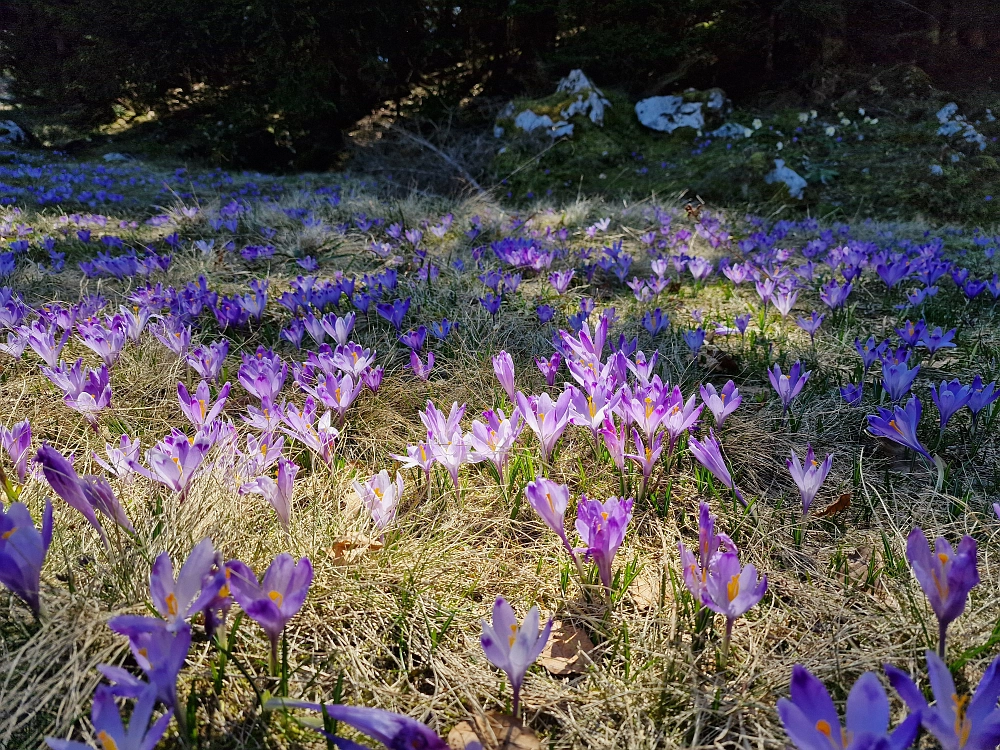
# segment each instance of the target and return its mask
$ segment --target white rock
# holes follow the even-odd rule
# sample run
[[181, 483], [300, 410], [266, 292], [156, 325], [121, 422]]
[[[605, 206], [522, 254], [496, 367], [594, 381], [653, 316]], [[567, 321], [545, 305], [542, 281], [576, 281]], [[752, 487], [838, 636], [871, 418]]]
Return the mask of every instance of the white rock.
[[10, 120], [0, 121], [0, 144], [10, 144], [27, 141], [27, 135], [14, 121]]
[[958, 111], [958, 105], [954, 102], [950, 102], [940, 109], [936, 114], [938, 121], [943, 124], [949, 121]]
[[774, 159], [775, 169], [765, 176], [765, 182], [769, 184], [780, 182], [786, 185], [790, 195], [794, 198], [801, 199], [804, 190], [807, 184], [806, 180], [793, 170], [785, 165], [784, 159]]
[[743, 138], [748, 137], [753, 132], [738, 123], [729, 122], [724, 124], [715, 130], [708, 133], [709, 136], [715, 138]]
[[575, 69], [560, 81], [556, 89], [556, 93], [577, 94], [577, 100], [566, 109], [561, 112], [562, 118], [567, 119], [578, 114], [588, 116], [595, 125], [603, 126], [605, 108], [610, 106], [609, 100], [604, 96], [602, 91], [594, 85], [580, 69]]
[[574, 124], [561, 121], [554, 124], [550, 131], [550, 135], [554, 138], [564, 136], [572, 136], [574, 128]]
[[505, 129], [499, 125], [495, 125], [493, 132], [495, 138], [499, 138], [503, 136]]
[[671, 133], [679, 127], [690, 127], [696, 130], [701, 130], [704, 125], [704, 117], [702, 113], [702, 102], [691, 102], [685, 103], [681, 96], [658, 96], [645, 99], [636, 103], [635, 110], [640, 122], [647, 127], [657, 131]]
[[550, 117], [546, 115], [538, 115], [529, 109], [518, 114], [514, 121], [515, 126], [526, 132], [532, 132], [539, 128], [551, 128], [553, 123]]
[[128, 161], [129, 157], [123, 154], [116, 152], [111, 152], [103, 155], [103, 160], [107, 162]]
[[561, 79], [556, 89], [557, 93], [581, 93], [588, 90], [595, 92], [603, 98], [603, 93], [594, 85], [580, 69], [573, 69], [565, 78]]

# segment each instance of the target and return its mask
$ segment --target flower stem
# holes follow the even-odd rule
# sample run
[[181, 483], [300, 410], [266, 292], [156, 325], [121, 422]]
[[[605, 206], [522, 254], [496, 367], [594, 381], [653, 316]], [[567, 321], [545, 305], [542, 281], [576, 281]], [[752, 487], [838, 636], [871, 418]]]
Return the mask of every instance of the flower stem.
[[721, 661], [721, 667], [724, 671], [727, 666], [733, 625], [735, 620], [727, 618], [722, 648]]
[[269, 676], [273, 677], [277, 676], [278, 662], [278, 637], [271, 635], [270, 642]]
[[943, 622], [939, 622], [939, 637], [938, 654], [944, 661], [946, 646], [946, 636], [947, 624]]

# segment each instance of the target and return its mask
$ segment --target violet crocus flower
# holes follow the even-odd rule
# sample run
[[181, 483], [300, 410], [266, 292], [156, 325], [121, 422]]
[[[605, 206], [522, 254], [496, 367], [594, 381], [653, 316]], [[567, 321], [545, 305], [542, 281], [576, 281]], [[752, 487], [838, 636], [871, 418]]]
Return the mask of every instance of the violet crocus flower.
[[526, 424], [539, 439], [543, 461], [548, 462], [555, 446], [569, 422], [569, 404], [572, 397], [572, 390], [567, 387], [554, 402], [547, 392], [530, 399], [519, 391], [514, 394], [518, 412]]
[[487, 422], [473, 421], [471, 432], [465, 435], [464, 441], [470, 449], [470, 460], [477, 463], [486, 460], [490, 461], [496, 469], [499, 480], [502, 484], [505, 469], [510, 452], [523, 429], [523, 422], [515, 416], [514, 420], [508, 419], [502, 410], [484, 412]]
[[851, 283], [847, 283], [843, 285], [839, 285], [835, 280], [831, 279], [827, 284], [822, 287], [819, 297], [830, 309], [835, 310], [843, 306], [851, 292], [853, 287]]
[[59, 356], [71, 332], [70, 328], [66, 329], [57, 341], [56, 339], [57, 327], [53, 325], [47, 325], [40, 319], [28, 325], [21, 328], [20, 332], [25, 336], [28, 346], [50, 367], [55, 367], [59, 360]]
[[956, 345], [953, 340], [956, 330], [952, 329], [943, 333], [941, 327], [935, 327], [932, 332], [928, 327], [923, 331], [918, 343], [919, 345], [925, 347], [932, 354], [937, 351], [944, 348], [954, 348]]
[[777, 707], [780, 718], [793, 744], [801, 750], [907, 750], [915, 740], [920, 726], [921, 712], [916, 710], [905, 718], [893, 731], [889, 733], [890, 705], [885, 691], [874, 672], [866, 672], [856, 681], [849, 693], [846, 705], [845, 726], [842, 727], [833, 701], [823, 683], [799, 663], [793, 667], [790, 689], [790, 699], [782, 698], [778, 700]]
[[800, 393], [811, 375], [811, 371], [802, 372], [802, 364], [797, 361], [791, 366], [787, 375], [783, 374], [780, 367], [777, 363], [768, 372], [770, 382], [780, 398], [783, 408], [781, 415], [785, 416], [792, 402]]
[[278, 455], [276, 459], [277, 463], [277, 470], [275, 479], [265, 475], [260, 476], [251, 482], [243, 484], [240, 488], [240, 494], [261, 494], [274, 509], [285, 531], [289, 530], [293, 494], [294, 480], [299, 468], [297, 464]]
[[254, 355], [244, 355], [238, 376], [239, 382], [250, 394], [261, 400], [262, 408], [272, 408], [275, 402], [275, 398], [283, 388], [287, 375], [287, 364], [275, 353], [261, 346], [256, 351]]
[[939, 388], [932, 385], [931, 390], [932, 400], [938, 409], [940, 418], [940, 432], [942, 436], [948, 423], [954, 414], [969, 403], [972, 392], [971, 386], [962, 386], [958, 378], [951, 381], [942, 381]]
[[9, 428], [0, 427], [0, 446], [8, 455], [20, 482], [24, 482], [27, 476], [28, 468], [28, 456], [30, 449], [32, 432], [29, 420], [24, 420], [13, 425]]
[[421, 325], [417, 329], [411, 330], [407, 333], [398, 337], [399, 342], [413, 351], [420, 351], [423, 347], [425, 343], [427, 334], [427, 330], [426, 326]]
[[415, 349], [410, 352], [410, 360], [409, 367], [418, 379], [426, 382], [429, 378], [435, 362], [435, 356], [433, 351], [428, 351], [426, 363], [423, 362]]
[[[265, 705], [265, 710], [300, 708], [315, 711], [333, 721], [344, 723], [390, 748], [419, 748], [423, 750], [449, 750], [449, 745], [425, 724], [406, 716], [380, 709], [331, 703], [321, 704], [272, 697]], [[309, 727], [317, 731], [339, 747], [352, 750], [366, 750], [363, 746], [332, 735], [322, 729], [314, 723], [309, 723]]]
[[712, 383], [704, 383], [700, 388], [700, 395], [703, 401], [715, 418], [715, 426], [721, 427], [726, 418], [736, 410], [742, 402], [742, 398], [733, 380], [729, 380], [719, 392]]
[[704, 342], [706, 334], [703, 328], [699, 327], [697, 329], [690, 331], [683, 332], [682, 338], [690, 350], [693, 355], [696, 355], [701, 348]]
[[196, 347], [187, 354], [186, 361], [200, 376], [212, 382], [216, 382], [221, 371], [228, 353], [229, 345], [228, 340], [222, 339], [207, 345]]
[[5, 511], [0, 501], [0, 582], [28, 606], [37, 619], [40, 615], [40, 579], [41, 569], [52, 539], [53, 523], [53, 511], [51, 501], [47, 499], [43, 513], [41, 531], [37, 530], [26, 504], [13, 502]]
[[669, 435], [669, 452], [672, 453], [681, 435], [695, 424], [703, 411], [704, 405], [696, 405], [696, 395], [692, 394], [685, 403], [680, 387], [675, 386], [670, 393], [664, 404], [665, 409], [662, 423]]
[[276, 673], [278, 661], [278, 642], [287, 623], [298, 613], [305, 601], [313, 578], [313, 568], [308, 558], [302, 557], [297, 564], [289, 553], [282, 553], [275, 558], [260, 581], [248, 566], [237, 559], [226, 564], [230, 571], [229, 581], [233, 596], [247, 615], [261, 626], [267, 635], [271, 645], [270, 664], [272, 676]]
[[176, 430], [145, 452], [149, 469], [136, 465], [136, 471], [151, 480], [159, 483], [180, 494], [180, 500], [183, 501], [211, 445], [210, 438], [201, 431], [191, 438]]
[[81, 513], [84, 517], [98, 532], [103, 542], [107, 542], [104, 530], [96, 515], [94, 506], [84, 489], [85, 484], [77, 474], [71, 463], [58, 451], [44, 443], [36, 454], [35, 461], [41, 466], [43, 474], [55, 493], [69, 505]]
[[643, 475], [639, 496], [640, 503], [645, 496], [645, 492], [649, 484], [649, 480], [653, 469], [659, 459], [663, 449], [663, 442], [664, 432], [658, 432], [648, 441], [648, 445], [644, 443], [638, 431], [632, 427], [632, 438], [636, 453], [632, 454], [626, 454], [625, 457], [631, 460], [639, 466]]
[[502, 597], [496, 597], [492, 613], [492, 622], [482, 621], [481, 645], [489, 662], [506, 673], [512, 689], [512, 715], [518, 717], [520, 693], [527, 668], [540, 656], [548, 640], [553, 623], [551, 618], [539, 633], [540, 616], [538, 606], [533, 606], [520, 625], [510, 604]]
[[891, 411], [878, 406], [879, 415], [867, 415], [868, 428], [872, 435], [886, 438], [911, 449], [925, 458], [928, 462], [933, 463], [933, 459], [927, 450], [920, 442], [916, 432], [921, 416], [922, 409], [920, 401], [916, 396], [912, 396], [903, 408], [897, 404]]
[[340, 433], [338, 429], [332, 425], [332, 413], [327, 411], [317, 419], [317, 411], [314, 399], [310, 396], [305, 401], [303, 409], [299, 410], [291, 403], [286, 404], [281, 416], [283, 424], [281, 429], [287, 435], [301, 442], [314, 451], [328, 465], [332, 463], [335, 442]]
[[322, 325], [327, 334], [340, 345], [345, 345], [348, 343], [350, 336], [355, 324], [356, 314], [352, 312], [342, 317], [336, 316], [332, 314], [325, 315], [322, 319]]
[[976, 541], [968, 536], [964, 536], [955, 550], [943, 536], [935, 539], [933, 555], [930, 550], [927, 539], [922, 529], [915, 527], [908, 536], [906, 555], [915, 576], [928, 600], [939, 622], [939, 654], [943, 659], [945, 651], [946, 632], [949, 624], [964, 612], [968, 595], [972, 588], [979, 583], [976, 555]]
[[931, 650], [927, 650], [926, 657], [929, 679], [936, 703], [930, 707], [921, 691], [907, 674], [888, 664], [884, 668], [891, 684], [914, 715], [919, 715], [924, 728], [936, 738], [944, 750], [992, 750], [1000, 744], [1000, 709], [996, 706], [1000, 693], [1000, 657], [995, 658], [990, 664], [972, 695], [963, 695], [957, 690], [951, 673], [943, 659]]
[[814, 344], [815, 335], [824, 321], [825, 315], [813, 311], [809, 320], [798, 316], [796, 323], [798, 327], [805, 331], [810, 337], [811, 344]]
[[863, 382], [857, 384], [849, 383], [844, 386], [840, 387], [839, 391], [842, 398], [849, 406], [856, 407], [861, 404], [863, 397]]
[[381, 385], [384, 375], [384, 368], [380, 366], [375, 368], [370, 368], [364, 371], [361, 375], [361, 379], [365, 386], [373, 394], [377, 393]]
[[575, 527], [584, 546], [575, 550], [576, 554], [583, 554], [585, 559], [596, 563], [600, 577], [610, 604], [613, 584], [612, 567], [614, 558], [623, 541], [632, 513], [633, 500], [629, 498], [610, 497], [604, 504], [597, 499], [592, 500], [582, 495], [578, 503]]
[[534, 481], [525, 486], [525, 495], [529, 503], [538, 514], [546, 525], [559, 536], [571, 557], [576, 557], [565, 530], [565, 515], [570, 495], [568, 486], [564, 484], [558, 484], [542, 476], [536, 476]]
[[158, 326], [151, 326], [150, 329], [158, 340], [168, 349], [179, 357], [184, 356], [188, 349], [191, 339], [191, 327], [183, 325], [179, 320], [172, 318], [167, 318]]
[[402, 323], [409, 309], [411, 302], [411, 297], [404, 300], [397, 299], [390, 303], [378, 303], [376, 306], [376, 311], [378, 315], [386, 320], [395, 328], [397, 332], [401, 329]]
[[187, 619], [203, 609], [217, 594], [226, 581], [225, 574], [219, 570], [213, 578], [208, 577], [213, 570], [216, 554], [211, 539], [205, 538], [194, 547], [179, 570], [175, 580], [173, 565], [168, 552], [162, 552], [154, 561], [150, 575], [150, 592], [154, 607], [165, 621], [168, 632], [176, 632], [183, 628]]
[[767, 589], [767, 575], [762, 576], [759, 581], [756, 567], [752, 563], [742, 567], [737, 554], [733, 552], [725, 552], [717, 557], [709, 569], [703, 593], [703, 603], [710, 609], [726, 618], [726, 629], [723, 644], [723, 664], [727, 658], [733, 623], [761, 600]]
[[915, 347], [923, 337], [926, 330], [926, 324], [922, 320], [915, 322], [907, 320], [901, 329], [896, 329], [896, 332], [903, 344], [911, 348]]
[[872, 335], [863, 345], [858, 338], [855, 338], [854, 346], [862, 360], [866, 375], [874, 363], [883, 356], [888, 347], [888, 341], [884, 341], [880, 344], [876, 344], [875, 339]]
[[882, 374], [883, 387], [892, 402], [898, 402], [909, 393], [912, 384], [920, 369], [919, 364], [910, 369], [904, 361], [896, 364], [883, 365]]
[[981, 376], [976, 375], [973, 379], [970, 389], [969, 401], [967, 405], [972, 415], [973, 428], [977, 428], [978, 417], [980, 412], [1000, 398], [1000, 390], [997, 390], [995, 381], [988, 384], [984, 385]]
[[355, 480], [351, 483], [359, 499], [370, 515], [377, 530], [382, 533], [395, 519], [398, 505], [402, 497], [404, 488], [402, 475], [396, 470], [395, 480], [390, 479], [388, 471], [384, 469], [362, 484]]
[[747, 504], [742, 495], [736, 487], [730, 475], [721, 451], [721, 446], [714, 434], [714, 430], [710, 429], [709, 437], [700, 441], [693, 436], [688, 439], [688, 446], [696, 460], [709, 471], [727, 487], [731, 489], [738, 500], [746, 507]]
[[833, 454], [828, 454], [822, 463], [818, 463], [811, 445], [807, 443], [807, 450], [804, 465], [800, 461], [796, 453], [792, 449], [790, 458], [786, 461], [786, 465], [800, 492], [803, 510], [803, 517], [808, 515], [811, 505], [816, 495], [826, 478], [832, 466]]
[[[118, 707], [114, 688], [106, 685], [99, 685], [94, 695], [91, 712], [91, 719], [99, 745], [107, 750], [151, 750], [158, 745], [173, 717], [171, 712], [165, 713], [149, 726], [157, 699], [157, 690], [155, 686], [142, 684], [126, 730]], [[48, 737], [44, 740], [51, 750], [91, 750], [91, 745], [82, 742]]]
[[212, 399], [208, 383], [203, 379], [199, 384], [193, 398], [189, 393], [186, 387], [182, 382], [178, 382], [177, 389], [182, 413], [197, 427], [201, 427], [213, 421], [221, 414], [230, 391], [230, 386], [228, 382], [221, 388], [214, 403]]
[[575, 272], [573, 268], [565, 271], [558, 271], [552, 272], [549, 276], [549, 283], [558, 295], [562, 295], [566, 292]]
[[513, 404], [516, 400], [516, 392], [514, 364], [511, 356], [505, 351], [501, 351], [492, 358], [493, 369], [496, 376], [501, 385], [504, 389]]
[[783, 318], [788, 316], [797, 299], [798, 291], [781, 288], [774, 293], [772, 300], [776, 308]]
[[[174, 630], [169, 630], [162, 619], [133, 615], [119, 615], [108, 620], [108, 627], [114, 632], [128, 637], [133, 657], [155, 689], [158, 697], [169, 708], [174, 710], [177, 706], [176, 686], [179, 673], [183, 667], [191, 645], [191, 626], [184, 621]], [[109, 679], [125, 683], [134, 682], [134, 678], [125, 670], [118, 667], [102, 666], [98, 669]]]
[[107, 366], [102, 364], [99, 370], [88, 369], [81, 389], [66, 392], [63, 400], [67, 406], [81, 413], [96, 430], [97, 414], [111, 403], [112, 392], [110, 381], [110, 376]]
[[545, 378], [547, 386], [554, 386], [556, 377], [562, 361], [561, 354], [557, 351], [549, 359], [541, 358], [536, 358], [535, 363]]
[[717, 518], [711, 514], [709, 505], [702, 500], [699, 505], [699, 543], [697, 556], [688, 550], [682, 542], [678, 542], [683, 578], [685, 584], [694, 597], [698, 605], [702, 604], [709, 570], [715, 566], [718, 557], [724, 552], [738, 553], [737, 547], [725, 533], [715, 533]]

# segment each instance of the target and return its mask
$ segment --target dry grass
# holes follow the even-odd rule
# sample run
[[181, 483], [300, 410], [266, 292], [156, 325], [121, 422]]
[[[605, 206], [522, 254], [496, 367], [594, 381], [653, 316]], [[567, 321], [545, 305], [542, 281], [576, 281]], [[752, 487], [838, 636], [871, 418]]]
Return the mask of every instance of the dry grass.
[[[56, 536], [43, 576], [44, 625], [36, 627], [20, 603], [4, 595], [0, 628], [0, 746], [35, 747], [43, 735], [85, 731], [97, 663], [124, 661], [128, 649], [102, 625], [115, 612], [145, 612], [151, 560], [165, 549], [178, 561], [206, 535], [225, 553], [261, 571], [279, 551], [311, 557], [317, 573], [308, 602], [288, 628], [292, 696], [329, 698], [342, 674], [346, 701], [398, 710], [425, 720], [442, 734], [466, 715], [505, 705], [504, 685], [478, 646], [479, 624], [497, 595], [506, 596], [521, 614], [537, 602], [545, 612], [586, 629], [597, 644], [587, 673], [564, 679], [533, 668], [523, 693], [527, 721], [552, 748], [779, 747], [786, 743], [773, 706], [786, 692], [792, 663], [804, 663], [842, 699], [856, 676], [887, 661], [919, 673], [933, 618], [902, 559], [904, 536], [914, 524], [951, 538], [966, 532], [979, 539], [982, 578], [968, 611], [950, 630], [953, 656], [986, 641], [999, 614], [995, 522], [985, 514], [996, 476], [992, 461], [968, 460], [961, 446], [952, 446], [953, 474], [972, 492], [963, 498], [933, 490], [933, 478], [922, 471], [887, 473], [890, 457], [861, 433], [862, 414], [843, 406], [836, 393], [837, 380], [852, 369], [854, 333], [889, 331], [879, 287], [861, 291], [861, 306], [850, 324], [827, 324], [814, 349], [788, 319], [770, 330], [774, 351], [809, 360], [814, 380], [794, 411], [800, 427], [792, 433], [769, 394], [760, 347], [715, 341], [734, 354], [745, 404], [726, 426], [724, 442], [743, 493], [759, 499], [756, 516], [744, 516], [723, 496], [696, 484], [689, 458], [654, 478], [658, 503], [670, 485], [669, 507], [639, 506], [617, 565], [636, 559], [642, 567], [629, 595], [609, 614], [583, 597], [576, 582], [561, 589], [561, 548], [524, 503], [518, 511], [481, 466], [463, 468], [460, 490], [438, 480], [428, 499], [409, 476], [403, 512], [383, 546], [345, 564], [331, 553], [336, 539], [367, 530], [349, 483], [393, 464], [389, 456], [422, 437], [417, 412], [426, 401], [468, 403], [468, 417], [504, 401], [488, 359], [502, 347], [515, 354], [521, 389], [537, 392], [544, 384], [530, 357], [550, 353], [550, 331], [538, 326], [530, 299], [544, 291], [544, 280], [528, 280], [495, 325], [474, 298], [482, 290], [473, 273], [452, 273], [446, 260], [470, 257], [465, 237], [454, 234], [431, 246], [443, 265], [440, 280], [411, 290], [420, 320], [455, 319], [461, 327], [443, 346], [431, 383], [415, 382], [385, 326], [360, 318], [355, 340], [377, 348], [387, 376], [377, 398], [366, 393], [351, 411], [337, 465], [300, 472], [291, 527], [286, 534], [259, 495], [238, 495], [216, 474], [204, 474], [184, 503], [141, 478], [114, 484], [139, 533], [106, 551], [75, 511], [56, 502]], [[101, 418], [99, 435], [60, 403], [32, 356], [0, 362], [0, 412], [5, 423], [29, 418], [37, 437], [75, 455], [78, 470], [96, 470], [89, 457], [125, 432], [150, 444], [184, 421], [176, 408], [174, 383], [193, 376], [150, 336], [127, 349], [113, 371], [114, 408]], [[695, 638], [689, 596], [678, 587], [677, 541], [695, 539], [698, 499], [708, 499], [743, 553], [770, 578], [769, 596], [736, 625], [730, 669], [720, 673], [714, 661], [722, 623]], [[221, 699], [200, 708], [206, 747], [320, 747], [321, 742], [278, 715], [261, 715], [248, 680], [230, 665]], [[334, 209], [306, 194], [288, 196], [280, 205], [308, 207], [331, 224], [361, 211], [413, 224], [451, 210], [462, 227], [474, 213], [496, 227], [506, 214], [482, 197], [460, 204], [416, 197], [386, 203], [360, 189]], [[852, 508], [832, 519], [813, 521], [801, 550], [791, 544], [798, 495], [783, 466], [789, 449], [803, 450], [808, 439], [819, 452], [836, 452], [833, 471], [818, 505], [852, 491]], [[275, 227], [279, 251], [314, 253], [328, 274], [335, 268], [358, 274], [378, 268], [358, 233], [333, 237], [300, 227], [273, 206], [257, 205], [248, 223]], [[561, 302], [569, 307], [582, 293], [617, 307], [622, 329], [645, 349], [660, 348], [667, 375], [688, 393], [703, 379], [721, 380], [692, 359], [673, 334], [651, 341], [636, 319], [640, 308], [626, 291], [605, 287], [573, 291]], [[290, 261], [248, 270], [242, 263], [207, 259], [181, 251], [165, 281], [179, 285], [202, 273], [220, 293], [241, 289], [249, 277], [268, 274], [274, 298], [299, 271]], [[570, 428], [549, 477], [569, 483], [574, 496], [618, 494], [618, 476], [596, 462], [583, 432]], [[564, 209], [536, 213], [538, 225], [567, 225], [575, 232], [602, 215], [614, 216], [613, 229], [633, 251], [649, 205], [623, 210], [583, 200]], [[743, 312], [753, 291], [728, 295], [716, 284], [695, 293], [688, 284], [662, 300], [680, 327], [697, 307], [711, 320]], [[71, 270], [55, 280], [25, 273], [16, 284], [32, 303], [99, 291], [116, 303], [128, 284], [87, 281]], [[946, 371], [962, 378], [984, 366], [983, 351], [997, 352], [997, 337], [984, 311], [967, 322], [981, 344], [975, 356], [966, 345]], [[205, 641], [194, 642], [180, 692], [211, 693], [213, 653]], [[238, 656], [263, 690], [267, 640], [247, 621], [241, 626]], [[231, 349], [228, 372], [234, 381], [239, 349], [274, 343], [280, 309], [272, 301], [265, 326]], [[48, 487], [32, 479], [22, 495], [37, 518]], [[976, 681], [992, 653], [984, 653], [965, 667], [965, 678]], [[183, 230], [192, 238], [214, 234], [197, 220]], [[52, 227], [54, 215], [31, 214], [33, 227]], [[518, 451], [536, 457], [535, 441], [528, 434]], [[94, 357], [76, 343], [65, 357]], [[140, 229], [144, 241], [160, 230]], [[993, 457], [992, 439], [980, 455]], [[816, 302], [802, 297], [798, 311]]]

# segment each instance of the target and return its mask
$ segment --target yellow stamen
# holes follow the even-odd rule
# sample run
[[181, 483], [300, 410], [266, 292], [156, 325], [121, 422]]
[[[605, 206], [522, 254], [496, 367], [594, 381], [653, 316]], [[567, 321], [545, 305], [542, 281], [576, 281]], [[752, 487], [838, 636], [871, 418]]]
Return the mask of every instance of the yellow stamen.
[[176, 616], [178, 613], [178, 606], [177, 599], [174, 593], [169, 593], [165, 599], [167, 606], [169, 616]]
[[118, 750], [118, 746], [114, 739], [104, 730], [102, 730], [96, 735], [99, 741], [103, 750]]
[[201, 399], [197, 400], [200, 406], [201, 419], [204, 420], [206, 414], [205, 401]]
[[272, 590], [268, 595], [271, 600], [277, 605], [275, 606], [281, 607], [283, 602], [283, 596], [280, 592]]
[[972, 722], [966, 715], [967, 708], [970, 698], [969, 696], [960, 696], [953, 694], [952, 699], [955, 709], [955, 717], [954, 729], [959, 741], [959, 748], [964, 747], [968, 740], [972, 729]]
[[727, 585], [727, 591], [728, 601], [732, 602], [739, 594], [740, 586], [739, 575], [733, 575], [730, 581]]
[[830, 739], [832, 730], [830, 725], [827, 721], [820, 719], [822, 720], [817, 721], [815, 726], [818, 731]]
[[17, 531], [17, 527], [14, 527], [9, 530], [3, 533], [0, 537], [4, 540], [8, 539]]

